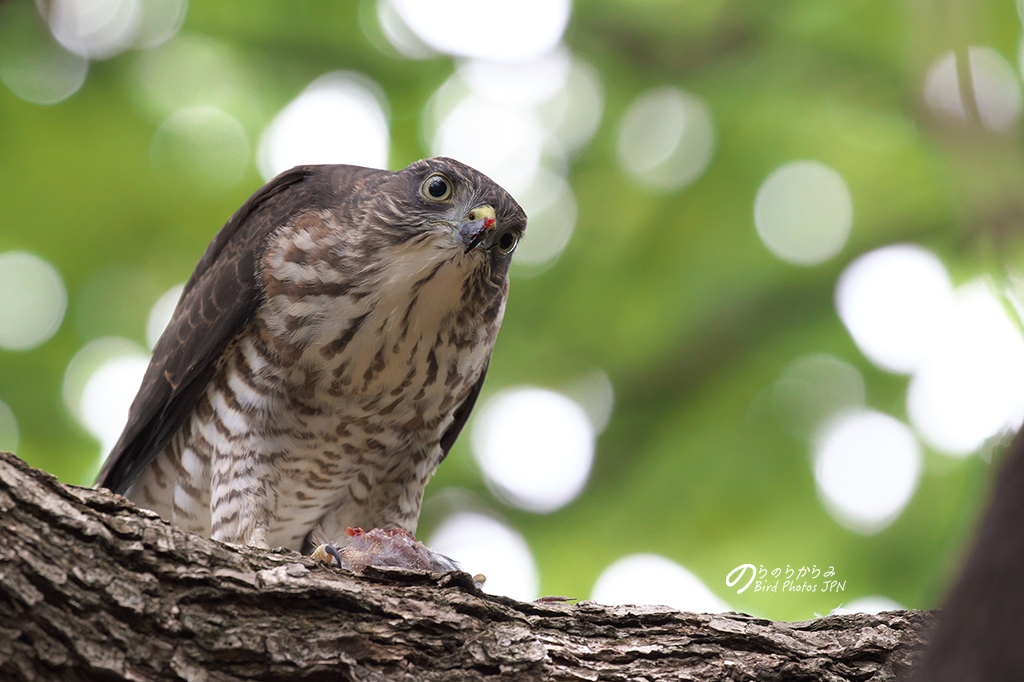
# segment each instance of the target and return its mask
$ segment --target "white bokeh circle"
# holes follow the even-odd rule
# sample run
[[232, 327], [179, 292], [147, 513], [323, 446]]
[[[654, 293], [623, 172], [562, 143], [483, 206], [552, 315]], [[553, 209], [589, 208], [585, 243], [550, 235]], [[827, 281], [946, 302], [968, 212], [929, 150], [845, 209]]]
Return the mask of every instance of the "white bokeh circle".
[[649, 90], [636, 98], [624, 114], [620, 127], [617, 143], [618, 161], [633, 181], [652, 190], [665, 192], [677, 190], [693, 182], [703, 174], [712, 158], [715, 144], [715, 131], [710, 108], [698, 97], [669, 86]]
[[797, 359], [787, 367], [772, 387], [772, 404], [776, 417], [787, 431], [799, 438], [812, 439], [826, 422], [837, 413], [862, 407], [865, 403], [866, 389], [862, 375], [855, 367], [837, 357], [827, 354], [811, 354]]
[[909, 384], [907, 407], [911, 422], [928, 444], [947, 454], [962, 456], [978, 450], [987, 439], [1001, 432], [1018, 429], [1024, 417], [1024, 338], [1009, 317], [998, 296], [986, 282], [977, 280], [957, 288], [948, 307], [943, 311], [927, 352]]
[[517, 531], [489, 516], [473, 512], [458, 512], [445, 519], [431, 535], [427, 543], [430, 548], [457, 561], [463, 570], [472, 574], [482, 574], [487, 578], [483, 588], [486, 592], [504, 595], [518, 600], [527, 601], [537, 598], [539, 589], [539, 574], [531, 551], [525, 539]]
[[[1024, 102], [1020, 79], [1011, 64], [997, 52], [989, 47], [969, 47], [967, 53], [969, 86], [981, 124], [994, 132], [1005, 133], [1015, 129], [1020, 119]], [[949, 51], [937, 57], [927, 72], [924, 83], [924, 100], [935, 113], [967, 123], [971, 117], [963, 99], [965, 88], [961, 82], [956, 53]]]
[[73, 356], [65, 371], [62, 391], [65, 405], [75, 420], [100, 442], [103, 456], [114, 446], [127, 421], [129, 408], [137, 393], [149, 361], [149, 353], [133, 341], [118, 337], [105, 337], [89, 342]]
[[952, 300], [952, 281], [942, 261], [931, 251], [915, 244], [898, 244], [880, 248], [858, 257], [840, 275], [836, 288], [835, 303], [839, 317], [864, 355], [878, 366], [891, 372], [910, 374], [919, 366], [938, 333], [945, 313]]
[[679, 564], [663, 556], [645, 553], [629, 555], [618, 559], [602, 571], [591, 591], [591, 599], [603, 604], [614, 605], [663, 605], [686, 611], [701, 613], [713, 613], [731, 610], [729, 605], [717, 596], [694, 574]]
[[555, 391], [533, 387], [518, 387], [505, 390], [493, 396], [481, 407], [471, 427], [470, 442], [474, 457], [481, 469], [487, 482], [503, 500], [517, 507], [536, 512], [551, 512], [564, 506], [577, 497], [586, 484], [593, 460], [595, 444], [595, 431], [586, 411], [573, 400]]
[[408, 28], [429, 47], [446, 54], [508, 62], [517, 62], [535, 59], [549, 52], [558, 45], [567, 26], [572, 7], [571, 0], [450, 0], [391, 0], [391, 5]]
[[147, 318], [146, 335], [147, 345], [151, 349], [156, 345], [171, 319], [175, 310], [184, 288], [184, 283], [172, 287], [159, 297], [152, 307]]
[[754, 204], [754, 221], [757, 232], [763, 243], [774, 255], [789, 263], [806, 266], [816, 265], [826, 261], [838, 254], [846, 243], [853, 225], [853, 207], [851, 195], [845, 181], [837, 171], [820, 162], [804, 160], [787, 163], [773, 171], [759, 187]]
[[841, 525], [858, 533], [873, 534], [885, 529], [898, 517], [917, 489], [923, 465], [921, 449], [911, 429], [899, 420], [879, 412], [868, 410], [856, 410], [839, 415], [823, 429], [815, 444], [813, 455], [814, 474], [819, 496], [826, 508]]
[[876, 614], [885, 611], [889, 611], [904, 610], [906, 607], [895, 601], [887, 597], [879, 595], [872, 595], [859, 598], [843, 605], [833, 610], [829, 615], [860, 613]]
[[269, 179], [296, 165], [335, 163], [384, 168], [388, 163], [390, 140], [387, 105], [380, 87], [368, 78], [355, 72], [332, 72], [317, 78], [276, 116], [263, 133], [257, 153], [257, 166], [265, 179]]
[[67, 307], [67, 293], [63, 279], [55, 267], [41, 258], [28, 252], [14, 251], [0, 254], [0, 350], [24, 351], [33, 349], [50, 339], [61, 326]]
[[163, 122], [154, 134], [151, 146], [151, 160], [155, 170], [165, 173], [176, 173], [191, 180], [199, 188], [208, 193], [228, 189], [240, 181], [250, 161], [250, 146], [248, 136], [244, 128], [236, 118], [216, 107], [201, 105], [178, 110]]

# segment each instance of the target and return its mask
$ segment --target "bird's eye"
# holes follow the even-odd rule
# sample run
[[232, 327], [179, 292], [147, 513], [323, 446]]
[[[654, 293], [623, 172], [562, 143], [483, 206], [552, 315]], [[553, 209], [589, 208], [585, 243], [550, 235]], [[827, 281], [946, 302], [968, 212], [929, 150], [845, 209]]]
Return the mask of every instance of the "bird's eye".
[[496, 245], [498, 252], [502, 255], [507, 255], [517, 246], [518, 238], [511, 232], [506, 232], [501, 235]]
[[427, 177], [424, 181], [421, 187], [420, 192], [423, 197], [430, 201], [445, 201], [451, 198], [453, 192], [451, 180], [439, 173], [434, 173]]

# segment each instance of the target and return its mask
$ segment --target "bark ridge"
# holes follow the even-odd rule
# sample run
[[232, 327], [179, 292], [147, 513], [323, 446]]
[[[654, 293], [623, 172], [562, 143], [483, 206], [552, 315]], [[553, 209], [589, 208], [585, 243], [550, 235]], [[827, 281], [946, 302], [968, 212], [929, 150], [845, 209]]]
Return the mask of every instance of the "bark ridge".
[[692, 614], [661, 607], [610, 607], [592, 603], [524, 603], [479, 592], [466, 573], [432, 574], [369, 568], [360, 576], [322, 565], [295, 553], [233, 547], [185, 532], [109, 492], [65, 485], [7, 453], [0, 453], [0, 680], [449, 680], [826, 680], [830, 682], [898, 679], [918, 655], [935, 615], [917, 610], [827, 617], [800, 623], [774, 622], [736, 613]]

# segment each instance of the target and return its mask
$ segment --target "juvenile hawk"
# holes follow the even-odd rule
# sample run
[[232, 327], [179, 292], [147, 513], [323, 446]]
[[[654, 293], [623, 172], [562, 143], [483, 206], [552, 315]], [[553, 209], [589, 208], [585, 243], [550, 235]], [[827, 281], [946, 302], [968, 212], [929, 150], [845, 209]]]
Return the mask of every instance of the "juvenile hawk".
[[421, 160], [398, 172], [339, 165], [301, 166], [282, 173], [254, 194], [220, 230], [200, 260], [154, 353], [123, 433], [96, 481], [185, 528], [228, 542], [308, 550], [310, 533], [319, 523], [329, 538], [342, 538], [347, 527], [416, 529], [425, 485], [460, 433], [479, 393], [506, 304], [510, 258], [526, 226], [526, 215], [510, 195], [486, 176], [452, 159]]

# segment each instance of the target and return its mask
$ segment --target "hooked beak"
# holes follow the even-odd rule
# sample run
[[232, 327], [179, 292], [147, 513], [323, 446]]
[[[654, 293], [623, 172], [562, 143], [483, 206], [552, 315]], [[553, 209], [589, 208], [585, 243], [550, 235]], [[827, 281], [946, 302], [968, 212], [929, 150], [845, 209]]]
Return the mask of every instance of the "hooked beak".
[[496, 217], [495, 210], [489, 205], [482, 205], [470, 211], [466, 220], [456, 225], [457, 234], [465, 246], [465, 253], [469, 253], [479, 246], [496, 225]]

